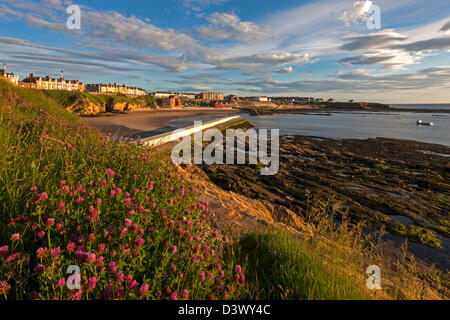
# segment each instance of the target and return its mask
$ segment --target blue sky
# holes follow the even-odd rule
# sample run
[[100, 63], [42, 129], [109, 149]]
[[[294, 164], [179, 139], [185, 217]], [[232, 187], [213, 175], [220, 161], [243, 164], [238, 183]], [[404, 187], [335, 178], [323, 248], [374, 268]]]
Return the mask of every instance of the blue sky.
[[[23, 77], [28, 73], [56, 76], [63, 70], [66, 78], [79, 79], [86, 83], [115, 82], [142, 87], [148, 91], [165, 90], [177, 90], [193, 92], [214, 91], [244, 95], [293, 95], [392, 103], [418, 103], [423, 102], [450, 103], [450, 2], [446, 0], [421, 1], [417, 0], [322, 0], [318, 1], [294, 0], [130, 0], [126, 1], [86, 0], [71, 1], [61, 0], [0, 0], [0, 63], [6, 62], [9, 70]], [[81, 7], [81, 30], [69, 30], [66, 25], [67, 16], [66, 10], [72, 3]], [[367, 28], [367, 20], [379, 7], [381, 24], [379, 29]]]

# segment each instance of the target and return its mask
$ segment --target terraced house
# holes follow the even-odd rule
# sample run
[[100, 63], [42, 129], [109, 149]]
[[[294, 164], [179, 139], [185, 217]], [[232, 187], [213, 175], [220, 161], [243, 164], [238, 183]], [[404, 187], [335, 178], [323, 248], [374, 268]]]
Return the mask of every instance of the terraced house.
[[149, 94], [143, 89], [135, 87], [128, 87], [124, 84], [122, 85], [118, 85], [116, 83], [112, 84], [88, 84], [85, 89], [89, 92], [93, 93], [108, 94], [124, 94], [126, 95], [141, 96]]
[[47, 90], [56, 90], [79, 91], [85, 91], [85, 85], [78, 80], [65, 80], [62, 76], [59, 78], [51, 78], [50, 76], [42, 77], [37, 77], [33, 75], [35, 74], [31, 74], [26, 78], [19, 82], [19, 86], [26, 88], [38, 89]]
[[17, 86], [18, 84], [19, 76], [18, 76], [13, 73], [7, 73], [6, 69], [6, 65], [4, 64], [3, 70], [0, 70], [0, 78], [1, 78]]

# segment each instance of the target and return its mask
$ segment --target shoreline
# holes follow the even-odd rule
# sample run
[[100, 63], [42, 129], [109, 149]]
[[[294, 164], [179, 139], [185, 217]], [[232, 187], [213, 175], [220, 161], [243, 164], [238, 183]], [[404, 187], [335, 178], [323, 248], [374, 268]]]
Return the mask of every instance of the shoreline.
[[209, 109], [197, 109], [193, 110], [189, 109], [159, 110], [149, 110], [145, 109], [135, 110], [125, 113], [106, 113], [100, 116], [92, 117], [84, 117], [83, 120], [88, 124], [98, 129], [105, 134], [111, 133], [118, 136], [128, 136], [145, 138], [181, 128], [188, 121], [192, 119], [191, 123], [187, 125], [192, 125], [195, 117], [203, 121], [209, 121], [221, 116], [239, 113], [239, 110], [231, 109], [219, 109], [211, 108]]
[[325, 202], [332, 198], [337, 207], [336, 220], [347, 214], [353, 223], [366, 222], [368, 230], [376, 231], [383, 226], [389, 233], [383, 238], [386, 251], [392, 255], [399, 255], [401, 246], [406, 238], [409, 242], [409, 251], [418, 258], [430, 264], [435, 263], [439, 269], [447, 272], [450, 268], [450, 223], [448, 217], [450, 205], [449, 163], [448, 158], [438, 154], [450, 154], [450, 147], [407, 140], [380, 138], [360, 140], [356, 139], [335, 140], [327, 138], [297, 136], [282, 136], [280, 143], [280, 169], [277, 175], [260, 177], [257, 166], [247, 165], [218, 165], [200, 166], [211, 181], [226, 191], [233, 191], [252, 199], [257, 199], [288, 208], [304, 219], [304, 213], [310, 196]]

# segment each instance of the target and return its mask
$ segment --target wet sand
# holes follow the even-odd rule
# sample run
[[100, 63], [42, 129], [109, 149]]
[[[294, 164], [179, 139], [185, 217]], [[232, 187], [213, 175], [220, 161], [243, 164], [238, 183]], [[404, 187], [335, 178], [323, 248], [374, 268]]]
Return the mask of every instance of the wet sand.
[[223, 117], [232, 114], [238, 113], [240, 110], [228, 109], [201, 108], [182, 110], [139, 110], [123, 114], [111, 113], [106, 113], [100, 117], [84, 118], [88, 124], [97, 128], [106, 134], [110, 133], [114, 136], [128, 136], [144, 138], [181, 128], [193, 125], [195, 120], [208, 121]]

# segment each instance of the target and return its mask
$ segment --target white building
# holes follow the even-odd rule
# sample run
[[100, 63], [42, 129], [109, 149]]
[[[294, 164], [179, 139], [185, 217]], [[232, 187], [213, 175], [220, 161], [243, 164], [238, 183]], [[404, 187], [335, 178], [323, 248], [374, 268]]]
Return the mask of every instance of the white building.
[[250, 97], [249, 100], [252, 101], [267, 102], [270, 100], [267, 96], [258, 96], [256, 97]]

